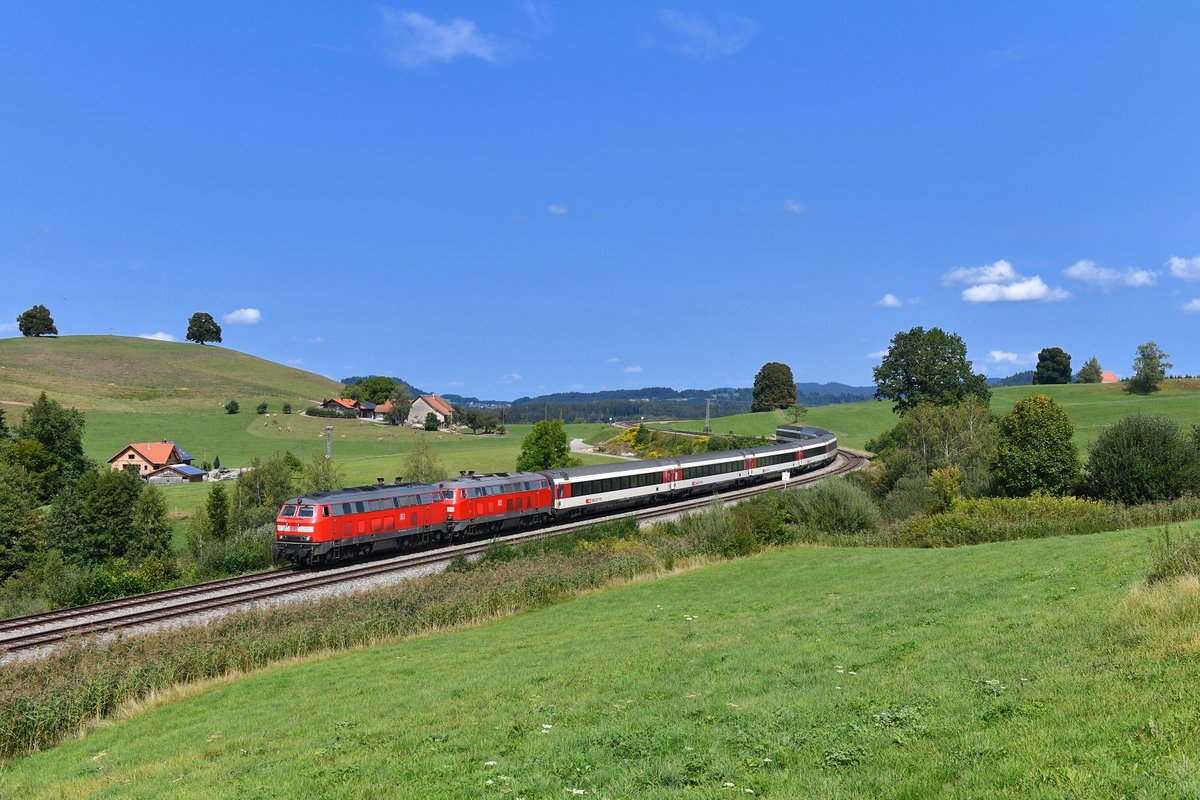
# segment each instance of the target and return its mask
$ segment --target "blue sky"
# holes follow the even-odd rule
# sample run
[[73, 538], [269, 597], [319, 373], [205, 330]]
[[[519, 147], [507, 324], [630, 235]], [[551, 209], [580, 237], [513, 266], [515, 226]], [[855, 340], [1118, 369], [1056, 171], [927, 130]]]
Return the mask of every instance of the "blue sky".
[[0, 32], [0, 272], [0, 320], [44, 302], [64, 334], [184, 335], [188, 315], [202, 309], [222, 321], [226, 346], [328, 375], [395, 374], [429, 390], [503, 399], [542, 392], [664, 385], [678, 388], [749, 384], [763, 361], [784, 360], [799, 379], [865, 384], [893, 334], [919, 324], [959, 332], [977, 368], [998, 376], [1031, 367], [1039, 349], [1053, 345], [1127, 375], [1138, 343], [1155, 339], [1181, 372], [1200, 373], [1200, 54], [1200, 4], [1010, 3], [843, 4], [763, 3], [592, 4], [494, 1], [473, 3], [9, 3]]

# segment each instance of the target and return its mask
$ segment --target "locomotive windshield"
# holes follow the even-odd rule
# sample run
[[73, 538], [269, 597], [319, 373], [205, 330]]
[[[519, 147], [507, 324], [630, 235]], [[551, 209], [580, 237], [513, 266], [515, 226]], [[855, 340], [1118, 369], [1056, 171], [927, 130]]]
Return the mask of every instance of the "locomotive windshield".
[[451, 502], [454, 498], [454, 490], [444, 490], [441, 494], [443, 499]]
[[295, 505], [285, 505], [281, 511], [279, 516], [288, 517], [295, 516], [297, 508]]
[[310, 506], [302, 506], [299, 510], [299, 516], [302, 517], [310, 518], [314, 516], [314, 507]]

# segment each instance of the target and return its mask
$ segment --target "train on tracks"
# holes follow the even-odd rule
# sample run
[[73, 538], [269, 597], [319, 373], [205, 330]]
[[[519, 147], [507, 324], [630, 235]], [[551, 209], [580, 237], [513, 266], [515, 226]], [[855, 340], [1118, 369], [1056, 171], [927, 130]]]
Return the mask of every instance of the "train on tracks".
[[776, 480], [824, 466], [837, 457], [837, 438], [827, 431], [799, 426], [781, 426], [777, 431], [777, 443], [752, 448], [530, 472], [516, 472], [479, 475], [467, 473], [434, 485], [393, 482], [303, 495], [287, 500], [276, 517], [275, 558], [313, 566], [367, 556], [371, 553], [499, 533], [681, 499], [731, 487]]

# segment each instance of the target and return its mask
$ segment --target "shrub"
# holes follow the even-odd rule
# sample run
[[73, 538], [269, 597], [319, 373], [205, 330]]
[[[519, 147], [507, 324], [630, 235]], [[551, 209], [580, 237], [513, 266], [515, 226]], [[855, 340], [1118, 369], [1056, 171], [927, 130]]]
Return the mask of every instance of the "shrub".
[[1152, 584], [1172, 578], [1188, 575], [1200, 576], [1200, 532], [1181, 531], [1174, 539], [1168, 527], [1164, 527], [1163, 536], [1153, 544], [1151, 554], [1152, 562], [1150, 570], [1146, 577], [1147, 583]]
[[289, 416], [292, 412], [292, 406], [289, 402], [285, 402], [282, 407], [282, 413]]
[[265, 415], [268, 410], [268, 404], [265, 402], [261, 402], [256, 408], [256, 413], [259, 415]]
[[233, 575], [268, 568], [274, 563], [272, 550], [274, 539], [274, 523], [253, 529], [240, 531], [222, 540], [208, 540], [200, 548], [194, 565], [197, 579], [205, 579]]
[[901, 523], [895, 533], [896, 543], [905, 546], [928, 547], [943, 547], [1070, 534], [1092, 533], [1121, 527], [1129, 521], [1120, 507], [1089, 500], [1038, 495], [1030, 498], [984, 498], [960, 499], [948, 512], [913, 518]]
[[231, 415], [239, 413], [240, 407], [238, 401], [231, 399], [224, 406], [226, 413]]
[[882, 522], [879, 509], [869, 494], [863, 489], [848, 481], [839, 478], [824, 481], [811, 488], [783, 492], [783, 504], [788, 520], [795, 524], [827, 533], [843, 534], [877, 533]]
[[1073, 441], [1074, 427], [1064, 409], [1048, 396], [1038, 394], [1019, 399], [1011, 410], [1000, 418], [998, 426], [999, 437], [993, 476], [994, 485], [998, 492], [1010, 496], [1026, 496], [1038, 492], [1062, 495], [1073, 486], [1079, 474], [1079, 456]]
[[1173, 499], [1200, 487], [1200, 455], [1173, 420], [1163, 417], [1143, 415], [1139, 413], [1125, 418], [1103, 430], [1091, 447], [1083, 489], [1086, 496], [1128, 504], [1135, 504]]
[[894, 521], [904, 519], [923, 513], [934, 505], [934, 499], [929, 480], [920, 473], [910, 472], [897, 480], [880, 505], [885, 520]]

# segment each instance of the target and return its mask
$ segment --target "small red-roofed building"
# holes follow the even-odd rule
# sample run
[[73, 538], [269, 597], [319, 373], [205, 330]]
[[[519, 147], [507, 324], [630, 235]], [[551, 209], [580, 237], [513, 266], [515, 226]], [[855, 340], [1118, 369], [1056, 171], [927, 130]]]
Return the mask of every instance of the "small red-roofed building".
[[1101, 383], [1116, 383], [1120, 382], [1118, 377], [1111, 371], [1102, 371], [1101, 376]]
[[164, 467], [175, 465], [190, 465], [194, 457], [173, 441], [162, 440], [158, 442], [131, 443], [107, 461], [113, 470], [131, 469], [144, 478]]
[[356, 400], [345, 398], [332, 398], [321, 403], [321, 407], [327, 410], [338, 411], [351, 415], [357, 414], [360, 409], [360, 403]]

